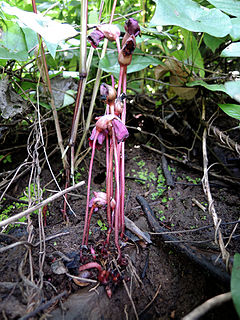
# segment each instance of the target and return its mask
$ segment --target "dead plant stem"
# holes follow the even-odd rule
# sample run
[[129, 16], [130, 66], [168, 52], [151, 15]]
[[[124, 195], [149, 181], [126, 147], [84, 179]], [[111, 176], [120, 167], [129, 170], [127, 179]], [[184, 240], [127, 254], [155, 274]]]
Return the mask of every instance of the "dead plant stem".
[[[202, 141], [203, 163], [203, 176], [202, 180], [203, 190], [208, 200], [208, 209], [209, 213], [212, 217], [215, 228], [216, 239], [215, 240], [217, 244], [219, 244], [223, 260], [226, 264], [226, 266], [228, 265], [229, 255], [229, 253], [227, 252], [224, 244], [222, 235], [220, 227], [221, 220], [218, 217], [217, 213], [215, 209], [214, 203], [211, 192], [209, 183], [208, 174], [208, 166], [207, 145], [207, 128], [204, 128], [203, 133]], [[202, 120], [205, 121], [206, 114], [204, 97], [202, 100]]]
[[64, 195], [64, 194], [74, 190], [85, 184], [85, 183], [86, 182], [82, 181], [73, 186], [72, 186], [64, 190], [60, 191], [47, 199], [20, 213], [14, 216], [2, 221], [0, 221], [0, 227], [1, 227], [16, 221], [21, 218], [44, 206], [54, 201], [58, 198]]

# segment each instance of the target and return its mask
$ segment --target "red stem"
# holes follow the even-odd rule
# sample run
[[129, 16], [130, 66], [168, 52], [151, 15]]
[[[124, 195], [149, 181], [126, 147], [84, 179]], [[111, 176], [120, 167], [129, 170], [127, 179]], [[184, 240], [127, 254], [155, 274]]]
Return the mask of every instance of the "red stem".
[[118, 252], [118, 259], [122, 258], [121, 257], [121, 251], [119, 243], [119, 221], [120, 199], [120, 194], [119, 175], [119, 171], [118, 154], [117, 150], [116, 139], [115, 134], [113, 129], [112, 133], [112, 137], [114, 149], [115, 168], [115, 173], [116, 191], [116, 197], [115, 218], [114, 228], [115, 232], [115, 244], [117, 248]]
[[88, 218], [87, 229], [86, 236], [85, 245], [88, 245], [88, 239], [89, 235], [90, 223], [93, 212], [95, 208], [95, 207], [96, 206], [92, 205]]
[[85, 240], [86, 234], [88, 230], [87, 231], [88, 221], [89, 204], [90, 192], [91, 179], [93, 163], [95, 151], [96, 143], [99, 133], [99, 131], [96, 131], [96, 134], [93, 143], [91, 159], [89, 169], [88, 183], [87, 194], [87, 199], [86, 208], [85, 219], [83, 235], [82, 241], [82, 245], [87, 245], [86, 241]]
[[95, 268], [98, 269], [99, 272], [102, 272], [102, 268], [101, 265], [96, 262], [91, 262], [89, 263], [88, 263], [79, 267], [79, 272], [82, 271], [89, 269]]
[[108, 227], [107, 240], [107, 244], [109, 244], [111, 230], [112, 228], [111, 207], [110, 203], [113, 195], [113, 147], [112, 143], [110, 143], [110, 147], [108, 168], [107, 175], [107, 179], [106, 183], [107, 183], [106, 187], [107, 199], [107, 213]]

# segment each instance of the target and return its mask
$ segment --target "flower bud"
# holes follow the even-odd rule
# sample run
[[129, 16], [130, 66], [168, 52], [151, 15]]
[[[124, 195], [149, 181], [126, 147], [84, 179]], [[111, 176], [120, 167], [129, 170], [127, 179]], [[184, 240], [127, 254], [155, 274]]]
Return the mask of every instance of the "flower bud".
[[100, 92], [101, 98], [102, 100], [106, 100], [107, 102], [108, 103], [116, 99], [116, 90], [111, 86], [104, 83], [100, 85]]
[[126, 32], [131, 35], [134, 35], [135, 37], [139, 35], [140, 33], [140, 28], [137, 20], [133, 19], [134, 18], [129, 18], [125, 23], [124, 27]]
[[122, 113], [123, 109], [123, 101], [122, 103], [121, 98], [117, 98], [115, 101], [114, 108], [114, 112], [116, 115], [120, 115]]

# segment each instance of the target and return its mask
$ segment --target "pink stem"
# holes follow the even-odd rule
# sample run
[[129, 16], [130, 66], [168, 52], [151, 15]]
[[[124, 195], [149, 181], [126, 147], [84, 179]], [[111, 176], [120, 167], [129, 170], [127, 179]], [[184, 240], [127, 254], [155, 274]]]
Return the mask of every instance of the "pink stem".
[[114, 77], [115, 76], [111, 75], [112, 85], [113, 89], [115, 86], [115, 82]]
[[123, 80], [124, 66], [120, 65], [120, 71], [119, 78], [118, 87], [117, 96], [119, 97], [121, 93], [121, 89]]
[[107, 240], [107, 244], [109, 244], [111, 230], [112, 228], [111, 209], [111, 205], [110, 205], [113, 189], [112, 185], [113, 179], [113, 147], [111, 142], [110, 144], [110, 148], [109, 159], [107, 175], [107, 183], [106, 187], [107, 199], [107, 215], [108, 225]]
[[[123, 238], [125, 229], [124, 212], [124, 208], [125, 200], [124, 195], [125, 197], [125, 142], [122, 142], [121, 145], [121, 153], [120, 172], [120, 183], [121, 187], [120, 196], [120, 214], [121, 234], [121, 238]], [[126, 89], [127, 71], [127, 67], [124, 67], [123, 80], [123, 93], [127, 94], [126, 93]], [[124, 99], [124, 106], [122, 114], [122, 121], [125, 125], [126, 119], [126, 99]]]
[[120, 197], [119, 199], [120, 194], [119, 177], [119, 171], [118, 154], [117, 150], [116, 141], [114, 130], [112, 132], [112, 137], [114, 149], [115, 168], [115, 173], [116, 191], [116, 200], [115, 215], [114, 219], [115, 221], [114, 225], [115, 231], [115, 244], [117, 248], [118, 252], [118, 259], [122, 258], [121, 257], [121, 251], [119, 243], [119, 217], [120, 201], [119, 203]]
[[96, 262], [91, 262], [89, 263], [88, 263], [79, 267], [79, 272], [82, 271], [89, 269], [95, 268], [98, 269], [99, 272], [102, 272], [102, 268], [101, 265]]
[[95, 208], [95, 207], [93, 204], [92, 206], [88, 217], [87, 230], [85, 237], [86, 237], [85, 244], [86, 245], [88, 245], [88, 239], [89, 235], [90, 223], [93, 212]]
[[88, 219], [89, 205], [90, 191], [91, 179], [93, 163], [95, 151], [96, 143], [99, 133], [99, 131], [96, 131], [96, 134], [93, 143], [91, 159], [89, 169], [88, 183], [87, 194], [86, 210], [85, 217], [84, 230], [83, 232], [82, 245], [85, 245], [85, 241], [86, 233], [90, 230], [87, 230], [88, 224]]

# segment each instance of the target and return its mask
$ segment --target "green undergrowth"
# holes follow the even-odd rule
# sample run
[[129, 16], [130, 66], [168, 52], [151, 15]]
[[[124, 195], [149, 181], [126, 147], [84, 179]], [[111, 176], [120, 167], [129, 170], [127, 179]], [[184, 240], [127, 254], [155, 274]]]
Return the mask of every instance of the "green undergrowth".
[[[28, 187], [26, 187], [19, 198], [19, 200], [28, 202], [26, 203], [20, 203], [15, 201], [13, 202], [3, 210], [0, 214], [0, 221], [2, 221], [7, 219], [17, 212], [15, 211], [19, 212], [27, 209], [28, 207], [29, 197], [34, 204], [37, 204], [36, 198], [37, 190], [37, 186], [31, 183], [30, 188], [30, 192]], [[18, 227], [21, 225], [19, 224], [9, 224], [7, 229], [4, 231], [7, 232], [14, 227]], [[18, 220], [20, 222], [26, 222], [27, 218], [26, 215]], [[39, 210], [35, 210], [32, 214], [37, 214]], [[7, 199], [3, 197], [3, 201], [7, 201]], [[44, 193], [45, 190], [41, 191]]]

